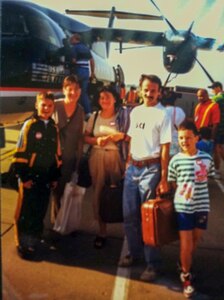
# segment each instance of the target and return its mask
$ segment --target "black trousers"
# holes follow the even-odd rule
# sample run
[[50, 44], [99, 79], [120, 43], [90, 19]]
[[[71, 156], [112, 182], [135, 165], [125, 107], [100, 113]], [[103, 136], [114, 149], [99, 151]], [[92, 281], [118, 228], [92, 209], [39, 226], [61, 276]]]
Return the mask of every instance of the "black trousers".
[[29, 237], [40, 238], [42, 234], [44, 225], [43, 226], [43, 221], [47, 211], [49, 202], [50, 190], [49, 185], [38, 184], [34, 184], [32, 188], [28, 189], [20, 187], [19, 192], [19, 197], [15, 216], [15, 220], [17, 240], [17, 244], [20, 245], [22, 240], [22, 244], [26, 243], [26, 241]]

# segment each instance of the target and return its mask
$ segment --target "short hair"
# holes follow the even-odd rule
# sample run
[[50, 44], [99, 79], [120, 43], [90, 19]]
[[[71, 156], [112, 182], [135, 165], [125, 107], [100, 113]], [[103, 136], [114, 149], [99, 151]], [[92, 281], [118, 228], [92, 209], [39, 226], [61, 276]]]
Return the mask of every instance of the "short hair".
[[154, 83], [158, 84], [160, 90], [162, 86], [162, 83], [159, 77], [155, 75], [150, 75], [142, 74], [139, 81], [139, 86], [141, 87], [144, 80], [148, 80]]
[[199, 88], [197, 91], [197, 95], [199, 91], [203, 93], [205, 95], [209, 97], [209, 94], [207, 89], [203, 88]]
[[195, 136], [198, 136], [199, 133], [197, 128], [194, 122], [188, 119], [184, 120], [178, 127], [178, 131], [183, 130], [191, 130], [193, 132]]
[[200, 137], [203, 139], [210, 140], [212, 136], [212, 131], [210, 127], [201, 127], [199, 130]]
[[70, 40], [71, 41], [74, 39], [78, 40], [76, 41], [81, 41], [81, 35], [79, 33], [75, 33], [71, 35]]
[[53, 93], [50, 91], [41, 91], [43, 92], [39, 92], [36, 97], [36, 100], [37, 102], [42, 100], [47, 99], [52, 100], [54, 103], [55, 98]]
[[80, 82], [77, 76], [73, 74], [72, 75], [66, 76], [63, 81], [63, 88], [65, 88], [69, 85], [73, 84], [77, 84], [80, 88]]

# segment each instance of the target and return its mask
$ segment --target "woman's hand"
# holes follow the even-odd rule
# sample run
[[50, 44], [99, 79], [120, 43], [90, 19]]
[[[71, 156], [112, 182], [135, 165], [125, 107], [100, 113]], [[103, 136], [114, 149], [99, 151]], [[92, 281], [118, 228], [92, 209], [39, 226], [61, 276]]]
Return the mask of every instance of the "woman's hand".
[[116, 133], [111, 135], [111, 138], [113, 142], [117, 142], [124, 139], [125, 135], [123, 132], [118, 132]]
[[97, 140], [97, 145], [102, 146], [100, 147], [104, 147], [108, 142], [112, 141], [111, 135], [103, 137], [98, 137]]

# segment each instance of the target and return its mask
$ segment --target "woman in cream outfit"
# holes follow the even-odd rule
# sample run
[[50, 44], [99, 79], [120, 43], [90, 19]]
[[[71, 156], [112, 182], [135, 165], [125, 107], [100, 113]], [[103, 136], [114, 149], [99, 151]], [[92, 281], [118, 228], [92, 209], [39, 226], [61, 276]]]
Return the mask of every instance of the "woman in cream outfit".
[[98, 221], [99, 227], [99, 232], [94, 241], [94, 248], [100, 248], [104, 247], [106, 241], [107, 229], [106, 224], [101, 219], [99, 215], [99, 202], [100, 194], [106, 179], [112, 185], [116, 185], [120, 180], [123, 175], [124, 169], [124, 163], [121, 158], [118, 147], [117, 142], [124, 139], [124, 133], [122, 133], [117, 130], [116, 119], [117, 116], [116, 111], [115, 104], [119, 99], [115, 90], [110, 86], [102, 88], [99, 93], [99, 104], [100, 108], [94, 126], [95, 111], [91, 116], [88, 121], [85, 132], [85, 142], [93, 146], [91, 150], [89, 163], [91, 176], [92, 176], [93, 196], [93, 207], [95, 219]]

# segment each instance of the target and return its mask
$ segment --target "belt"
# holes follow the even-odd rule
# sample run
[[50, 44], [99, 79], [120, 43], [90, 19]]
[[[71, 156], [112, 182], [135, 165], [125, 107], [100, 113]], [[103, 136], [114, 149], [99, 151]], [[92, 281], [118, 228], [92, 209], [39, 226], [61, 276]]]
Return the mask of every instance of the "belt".
[[152, 165], [150, 164], [160, 163], [161, 159], [160, 157], [156, 157], [158, 158], [154, 158], [143, 160], [135, 160], [132, 158], [130, 158], [130, 164], [139, 168], [143, 168], [144, 167]]

